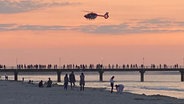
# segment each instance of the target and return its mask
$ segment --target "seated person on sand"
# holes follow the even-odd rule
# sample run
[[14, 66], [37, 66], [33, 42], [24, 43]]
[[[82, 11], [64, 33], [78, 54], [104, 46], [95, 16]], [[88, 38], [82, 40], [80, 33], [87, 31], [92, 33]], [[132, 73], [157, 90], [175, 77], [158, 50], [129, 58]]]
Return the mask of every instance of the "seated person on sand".
[[39, 83], [39, 87], [45, 87], [43, 85], [43, 81], [41, 80]]
[[47, 82], [47, 87], [51, 87], [52, 85], [52, 81], [49, 77], [49, 80]]
[[117, 92], [118, 93], [122, 93], [124, 89], [124, 85], [122, 84], [117, 84], [119, 85], [115, 85]]
[[33, 84], [33, 80], [29, 80], [28, 83], [29, 84]]

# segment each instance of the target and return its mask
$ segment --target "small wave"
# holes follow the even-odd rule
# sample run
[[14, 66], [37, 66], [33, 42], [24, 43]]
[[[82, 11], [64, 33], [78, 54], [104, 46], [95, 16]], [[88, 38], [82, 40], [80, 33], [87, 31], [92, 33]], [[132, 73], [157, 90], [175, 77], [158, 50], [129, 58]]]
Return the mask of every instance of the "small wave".
[[171, 91], [183, 91], [184, 93], [184, 89], [171, 88], [165, 87], [151, 87], [143, 86], [145, 87], [140, 87], [140, 89], [153, 90], [158, 90]]

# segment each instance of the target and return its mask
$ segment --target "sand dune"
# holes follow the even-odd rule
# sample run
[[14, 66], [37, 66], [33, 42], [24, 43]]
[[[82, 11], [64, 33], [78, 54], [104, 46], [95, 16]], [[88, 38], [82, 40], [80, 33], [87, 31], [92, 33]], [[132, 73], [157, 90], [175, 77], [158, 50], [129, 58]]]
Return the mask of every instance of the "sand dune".
[[79, 89], [77, 86], [74, 90], [70, 90], [70, 88], [66, 91], [64, 90], [62, 86], [55, 85], [51, 88], [40, 88], [37, 86], [38, 85], [19, 82], [11, 81], [0, 81], [0, 100], [1, 104], [149, 104], [184, 104], [184, 100], [165, 96], [155, 95], [150, 96], [134, 94], [128, 93], [126, 92], [122, 94], [112, 93], [112, 94], [108, 91], [104, 89], [88, 88], [85, 89], [85, 91], [79, 91]]

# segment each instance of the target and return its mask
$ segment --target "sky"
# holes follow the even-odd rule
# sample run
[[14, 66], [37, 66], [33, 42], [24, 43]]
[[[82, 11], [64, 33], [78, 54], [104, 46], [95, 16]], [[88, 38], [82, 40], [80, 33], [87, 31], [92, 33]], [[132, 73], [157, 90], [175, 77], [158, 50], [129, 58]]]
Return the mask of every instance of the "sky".
[[[11, 66], [18, 64], [96, 64], [100, 63], [107, 64], [141, 64], [143, 63], [149, 66], [151, 64], [165, 64], [172, 65], [177, 64], [184, 65], [184, 15], [182, 14], [184, 10], [184, 0], [112, 0], [37, 0], [0, 0], [0, 42], [1, 46], [0, 51], [0, 64], [3, 64]], [[91, 12], [94, 12], [98, 14], [105, 14], [105, 12], [109, 12], [109, 18], [105, 19], [102, 17], [98, 17], [94, 20], [89, 20], [83, 17], [84, 15]]]

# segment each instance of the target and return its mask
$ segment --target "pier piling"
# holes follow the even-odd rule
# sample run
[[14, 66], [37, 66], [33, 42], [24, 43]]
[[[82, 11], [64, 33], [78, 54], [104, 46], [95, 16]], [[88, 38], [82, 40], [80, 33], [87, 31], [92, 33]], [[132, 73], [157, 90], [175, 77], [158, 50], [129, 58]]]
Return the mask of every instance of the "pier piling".
[[61, 70], [58, 70], [57, 73], [57, 81], [60, 82], [61, 82]]
[[17, 81], [18, 81], [18, 71], [16, 69], [14, 72], [14, 80]]
[[145, 71], [146, 70], [142, 69], [138, 72], [140, 72], [140, 78], [141, 82], [144, 82], [144, 75]]
[[182, 71], [184, 70], [180, 71], [181, 75], [181, 82], [183, 82], [184, 80], [184, 71]]
[[103, 81], [103, 74], [104, 72], [102, 68], [99, 72], [99, 81]]

